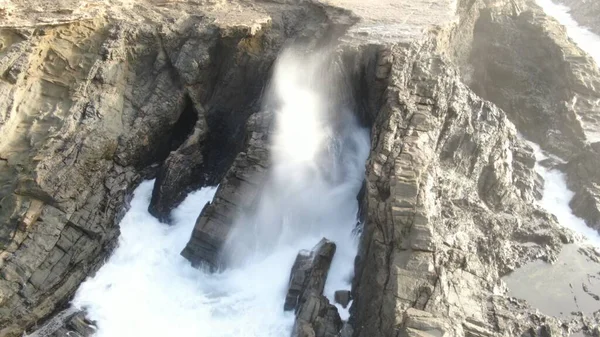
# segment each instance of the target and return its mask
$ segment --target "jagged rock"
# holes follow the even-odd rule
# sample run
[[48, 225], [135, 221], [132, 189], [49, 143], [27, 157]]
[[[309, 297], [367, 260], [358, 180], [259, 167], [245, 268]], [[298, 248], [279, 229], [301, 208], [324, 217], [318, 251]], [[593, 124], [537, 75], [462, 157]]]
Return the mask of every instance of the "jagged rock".
[[[213, 33], [214, 28], [206, 30], [192, 30], [180, 51], [174, 50], [170, 56], [171, 61], [178, 70], [188, 93], [193, 96], [192, 100], [194, 108], [200, 116], [196, 125], [195, 132], [178, 150], [171, 153], [159, 171], [149, 209], [152, 214], [164, 220], [168, 221], [170, 211], [182, 201], [189, 192], [204, 186], [219, 184], [232, 164], [237, 154], [245, 149], [245, 138], [249, 132], [245, 127], [248, 118], [259, 110], [261, 92], [265, 86], [270, 67], [276, 56], [282, 42], [282, 32], [272, 32], [262, 29], [260, 25], [249, 37], [247, 29], [234, 29]], [[239, 44], [240, 39], [244, 39], [245, 43]]]
[[202, 176], [202, 166], [203, 162], [202, 149], [202, 141], [205, 137], [207, 132], [203, 123], [197, 123], [196, 127], [188, 139], [175, 151], [171, 152], [158, 171], [149, 208], [151, 214], [165, 222], [169, 222], [169, 215], [172, 208], [184, 199], [186, 192], [189, 192], [189, 188], [197, 187], [198, 183], [201, 184], [206, 181]]
[[286, 311], [295, 310], [297, 307], [305, 286], [307, 279], [310, 275], [310, 273], [313, 256], [312, 252], [304, 250], [299, 252], [292, 267], [288, 289], [284, 305], [284, 310]]
[[[309, 3], [292, 6], [268, 5], [266, 10], [247, 7], [242, 17], [231, 18], [212, 5], [200, 6], [195, 2], [124, 4], [111, 1], [86, 6], [86, 1], [64, 1], [58, 8], [52, 3], [26, 0], [9, 4], [10, 10], [3, 9], [0, 32], [0, 203], [0, 336], [20, 336], [23, 331], [34, 329], [68, 300], [82, 281], [97, 270], [115, 245], [119, 232], [117, 224], [126, 204], [127, 196], [140, 180], [154, 177], [159, 164], [168, 157], [159, 172], [155, 214], [164, 219], [184, 195], [177, 188], [186, 184], [215, 184], [225, 175], [241, 149], [248, 163], [257, 164], [262, 154], [243, 148], [246, 122], [256, 108], [271, 63], [283, 42], [309, 36], [324, 37], [331, 26], [344, 27], [348, 13]], [[224, 194], [233, 194], [237, 187], [222, 182], [220, 193], [208, 209], [218, 214]], [[29, 9], [39, 4], [46, 9], [32, 14]], [[239, 182], [249, 176], [249, 172], [238, 172]], [[194, 175], [201, 160], [204, 174]], [[211, 150], [197, 144], [203, 138]]]
[[78, 312], [69, 318], [65, 320], [64, 325], [49, 336], [52, 337], [90, 337], [95, 333], [97, 328], [94, 323], [88, 320], [85, 312]]
[[[152, 177], [161, 163], [151, 210], [163, 220], [186, 193], [185, 186], [221, 183], [214, 201], [205, 206], [183, 254], [195, 265], [205, 262], [217, 268], [220, 263], [219, 253], [235, 217], [251, 207], [268, 165], [267, 140], [271, 117], [258, 109], [263, 82], [279, 46], [299, 38], [313, 47], [322, 46], [343, 34], [341, 69], [350, 73], [358, 120], [372, 130], [372, 150], [360, 199], [361, 246], [356, 262], [351, 323], [342, 335], [358, 337], [446, 335], [451, 336], [551, 336], [594, 327], [600, 318], [583, 316], [566, 323], [534, 312], [527, 304], [508, 298], [500, 277], [533, 258], [554, 259], [563, 242], [572, 241], [571, 234], [533, 202], [541, 196], [542, 181], [535, 171], [532, 149], [519, 138], [517, 131], [569, 162], [564, 166], [576, 195], [571, 206], [593, 223], [598, 209], [597, 182], [592, 164], [599, 162], [585, 145], [598, 133], [599, 72], [594, 62], [570, 41], [562, 28], [531, 0], [491, 0], [455, 1], [402, 0], [356, 5], [355, 1], [335, 0], [335, 7], [319, 2], [272, 2], [240, 3], [192, 1], [59, 1], [24, 0], [0, 4], [0, 275], [0, 335], [13, 337], [34, 328], [65, 302], [84, 278], [95, 271], [114, 245], [119, 231], [115, 226], [130, 190], [140, 179]], [[303, 336], [336, 336], [342, 324], [334, 308], [320, 293], [310, 292], [299, 301], [296, 334]], [[596, 7], [578, 6], [574, 16], [593, 16]]]
[[343, 326], [340, 318], [336, 307], [329, 303], [328, 299], [322, 295], [317, 295], [314, 291], [310, 293], [298, 309], [296, 320], [292, 334], [292, 337], [308, 336], [323, 337], [336, 337]]
[[305, 300], [305, 296], [313, 292], [319, 295], [322, 294], [327, 276], [336, 248], [336, 244], [324, 238], [310, 251], [303, 250], [298, 253], [292, 268], [290, 275], [290, 282], [284, 306], [284, 310], [299, 310]]
[[453, 48], [465, 48], [455, 62], [461, 65], [463, 78], [477, 94], [502, 108], [524, 136], [552, 153], [566, 159], [579, 151], [589, 138], [597, 138], [600, 124], [600, 93], [595, 89], [600, 82], [600, 70], [593, 60], [570, 40], [565, 29], [554, 19], [545, 15], [541, 8], [534, 1], [526, 0], [496, 1], [497, 6], [491, 6], [484, 1], [474, 1], [462, 20], [465, 24], [450, 33], [463, 40], [466, 34], [472, 35], [472, 43], [455, 43]]
[[24, 336], [41, 337], [88, 337], [94, 335], [97, 328], [95, 323], [87, 319], [85, 311], [78, 311], [71, 308], [69, 308], [56, 314], [53, 318], [46, 322], [41, 327], [31, 334], [24, 334]]
[[579, 25], [589, 29], [596, 34], [600, 36], [600, 23], [597, 19], [600, 15], [600, 5], [597, 1], [589, 0], [561, 0], [560, 3], [565, 5], [569, 7], [569, 14], [573, 16]]
[[600, 152], [597, 145], [587, 146], [570, 160], [565, 166], [565, 170], [567, 178], [568, 187], [576, 193], [571, 201], [570, 205], [576, 215], [584, 219], [589, 226], [600, 231], [600, 172], [597, 165], [600, 161]]
[[[0, 27], [1, 44], [17, 53], [0, 54], [0, 61], [10, 78], [0, 81], [0, 158], [0, 228], [1, 255], [0, 269], [3, 276], [0, 282], [0, 336], [15, 336], [50, 314], [69, 297], [83, 280], [97, 269], [114, 245], [119, 232], [116, 224], [126, 203], [126, 197], [140, 180], [151, 175], [154, 168], [143, 169], [167, 154], [163, 150], [169, 147], [183, 106], [183, 90], [174, 79], [170, 68], [155, 61], [162, 53], [157, 39], [147, 39], [147, 26], [138, 26], [139, 40], [134, 41], [127, 24], [114, 22], [110, 24], [98, 17], [84, 24], [70, 23], [32, 29], [36, 34], [21, 34], [30, 28]], [[125, 48], [133, 43], [140, 48], [125, 54]]]
[[266, 177], [266, 171], [269, 163], [268, 146], [267, 140], [271, 129], [272, 116], [266, 113], [255, 114], [248, 122], [248, 144], [244, 152], [239, 152], [232, 165], [219, 185], [213, 201], [205, 206], [200, 214], [188, 243], [182, 252], [183, 256], [196, 266], [205, 264], [212, 268], [219, 268], [222, 263], [220, 255], [220, 251], [228, 236], [235, 219], [246, 211], [252, 209], [257, 196]]
[[283, 310], [296, 310], [296, 320], [292, 333], [292, 337], [337, 337], [343, 325], [337, 310], [323, 294], [326, 279], [336, 248], [336, 244], [324, 238], [310, 251], [300, 251], [292, 267], [290, 278], [290, 283]]
[[[404, 326], [403, 334], [409, 336], [480, 336], [517, 335], [537, 324], [534, 320], [511, 318], [512, 326], [507, 324], [498, 328], [496, 321], [504, 302], [493, 309], [494, 293], [498, 293], [497, 279], [523, 261], [541, 256], [556, 257], [565, 236], [569, 236], [553, 218], [536, 206], [535, 200], [540, 198], [540, 178], [534, 169], [535, 163], [532, 149], [518, 137], [516, 129], [505, 113], [493, 104], [480, 98], [463, 83], [461, 76], [447, 59], [437, 53], [446, 45], [440, 44], [438, 33], [432, 33], [428, 39], [409, 45], [390, 46], [390, 76], [383, 107], [378, 111], [373, 128], [373, 148], [367, 165], [366, 202], [367, 207], [363, 235], [356, 266], [351, 322], [358, 337], [374, 337], [395, 335], [396, 327]], [[408, 310], [430, 313], [416, 317]], [[544, 242], [532, 246], [529, 242]]]

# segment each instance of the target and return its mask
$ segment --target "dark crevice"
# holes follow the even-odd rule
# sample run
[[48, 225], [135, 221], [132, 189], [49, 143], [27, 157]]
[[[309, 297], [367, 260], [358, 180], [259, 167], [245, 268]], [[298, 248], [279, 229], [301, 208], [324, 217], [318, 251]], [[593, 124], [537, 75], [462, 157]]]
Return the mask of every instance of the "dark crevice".
[[274, 57], [255, 58], [247, 54], [239, 54], [238, 46], [240, 42], [239, 38], [230, 37], [220, 40], [217, 44], [214, 57], [218, 62], [215, 78], [216, 85], [206, 103], [206, 119], [208, 131], [203, 149], [204, 166], [202, 170], [205, 178], [204, 185], [215, 185], [220, 182], [238, 153], [243, 150], [246, 130], [245, 125], [251, 115], [257, 112], [260, 108], [261, 95], [266, 84], [271, 65], [274, 61]]
[[173, 127], [172, 130], [169, 141], [169, 145], [170, 151], [173, 151], [180, 147], [187, 138], [191, 135], [198, 120], [198, 114], [190, 97], [186, 94], [183, 110], [179, 118]]

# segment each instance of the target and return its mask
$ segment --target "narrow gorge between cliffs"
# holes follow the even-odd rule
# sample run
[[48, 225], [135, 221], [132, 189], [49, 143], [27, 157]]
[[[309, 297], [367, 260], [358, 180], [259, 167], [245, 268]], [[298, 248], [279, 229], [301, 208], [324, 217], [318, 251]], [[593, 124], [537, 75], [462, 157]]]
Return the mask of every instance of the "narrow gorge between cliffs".
[[119, 337], [123, 336], [282, 337], [600, 337], [600, 2], [587, 0], [250, 0], [66, 0], [47, 2], [35, 0], [0, 2], [0, 337]]
[[[328, 71], [331, 57], [325, 52], [306, 55], [290, 49], [278, 58], [264, 108], [274, 110], [276, 123], [271, 149], [272, 169], [260, 196], [255, 211], [238, 219], [221, 255], [228, 267], [215, 273], [193, 267], [179, 254], [186, 244], [202, 206], [213, 198], [215, 188], [205, 188], [191, 194], [172, 214], [174, 221], [171, 227], [158, 221], [147, 212], [153, 183], [147, 180], [137, 188], [129, 210], [120, 224], [121, 234], [117, 249], [96, 275], [81, 286], [73, 302], [74, 306], [87, 312], [88, 317], [95, 321], [98, 329], [95, 336], [268, 336], [277, 337], [290, 335], [294, 320], [294, 312], [283, 312], [283, 306], [289, 280], [290, 269], [299, 250], [312, 248], [323, 237], [336, 242], [337, 249], [325, 287], [325, 295], [332, 301], [335, 290], [350, 290], [358, 239], [356, 233], [358, 208], [357, 195], [364, 180], [364, 164], [369, 152], [368, 130], [360, 127], [348, 107], [341, 106], [330, 96], [343, 89], [335, 75]], [[342, 319], [348, 319], [348, 311], [338, 305]]]

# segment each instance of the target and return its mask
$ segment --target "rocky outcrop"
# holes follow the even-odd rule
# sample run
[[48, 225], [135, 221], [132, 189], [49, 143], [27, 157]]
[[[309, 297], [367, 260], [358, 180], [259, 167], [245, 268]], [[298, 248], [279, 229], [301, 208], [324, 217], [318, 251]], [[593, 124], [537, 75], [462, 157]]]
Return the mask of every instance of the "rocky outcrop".
[[68, 308], [56, 314], [33, 333], [26, 336], [33, 337], [86, 337], [94, 335], [97, 329], [96, 324], [86, 318], [86, 311], [79, 311], [73, 308]]
[[539, 178], [534, 170], [533, 150], [517, 137], [516, 129], [501, 109], [478, 97], [462, 82], [459, 74], [443, 57], [436, 53], [436, 37], [432, 35], [431, 39], [408, 45], [395, 45], [381, 55], [380, 64], [388, 66], [390, 77], [383, 108], [378, 112], [373, 131], [373, 149], [367, 164], [366, 204], [367, 208], [361, 247], [357, 261], [352, 321], [356, 336], [425, 335], [518, 335], [536, 322], [498, 314], [503, 310], [510, 311], [502, 295], [500, 277], [525, 261], [540, 257], [552, 260], [570, 235], [559, 227], [554, 219], [534, 205], [533, 201], [539, 197]]
[[[202, 16], [194, 3], [135, 5], [133, 9], [119, 4], [99, 4], [97, 15], [87, 12], [82, 16], [66, 8], [84, 3], [64, 3], [64, 8], [29, 17], [21, 14], [29, 8], [26, 1], [0, 14], [9, 17], [0, 30], [0, 225], [0, 336], [15, 336], [43, 322], [46, 317], [65, 305], [81, 281], [94, 272], [114, 246], [119, 232], [116, 224], [132, 188], [143, 178], [150, 178], [160, 171], [153, 206], [154, 213], [168, 221], [168, 211], [184, 197], [186, 184], [191, 188], [220, 181], [243, 146], [247, 118], [254, 112], [271, 63], [280, 45], [288, 39], [330, 34], [339, 25], [349, 25], [348, 14], [337, 9], [309, 4], [298, 6], [272, 4], [259, 11], [249, 7], [242, 17], [226, 16], [214, 7], [206, 6]], [[329, 20], [330, 13], [336, 14], [342, 21]], [[167, 158], [165, 165], [157, 165]]]
[[81, 281], [96, 269], [113, 246], [118, 233], [115, 224], [131, 189], [146, 174], [144, 168], [163, 157], [169, 146], [183, 107], [184, 93], [162, 58], [160, 44], [141, 29], [137, 31], [141, 37], [135, 40], [140, 49], [132, 50], [133, 38], [127, 24], [109, 23], [101, 18], [85, 22], [34, 28], [4, 28], [0, 30], [3, 48], [0, 87], [0, 129], [3, 136], [0, 143], [1, 210], [0, 214], [2, 250], [0, 266], [2, 277], [0, 281], [0, 336], [20, 335], [24, 329], [41, 320], [65, 303]]
[[566, 175], [569, 188], [576, 192], [570, 204], [575, 214], [586, 220], [587, 225], [600, 231], [600, 172], [597, 165], [600, 161], [600, 143], [593, 143], [585, 148], [571, 159], [565, 166]]
[[339, 290], [334, 293], [334, 298], [335, 302], [339, 304], [344, 308], [346, 308], [349, 304], [352, 299], [351, 296], [351, 292], [346, 290]]
[[571, 14], [578, 24], [589, 29], [596, 34], [600, 35], [600, 23], [597, 19], [600, 15], [600, 5], [597, 1], [589, 0], [562, 0], [557, 3], [566, 5], [570, 9], [569, 12]]
[[540, 144], [542, 148], [566, 159], [579, 150], [590, 139], [596, 138], [600, 117], [600, 108], [597, 103], [600, 95], [596, 89], [600, 80], [600, 73], [594, 61], [570, 40], [564, 27], [551, 17], [546, 16], [534, 1], [516, 1], [503, 5], [491, 7], [476, 3], [471, 11], [480, 12], [467, 14], [474, 17], [472, 42], [463, 72], [464, 79], [478, 95], [496, 104], [505, 111], [521, 133], [528, 139]]
[[194, 265], [206, 264], [213, 269], [221, 267], [223, 262], [220, 255], [222, 247], [225, 243], [236, 219], [245, 212], [253, 208], [260, 189], [265, 180], [269, 161], [268, 140], [272, 122], [272, 115], [267, 113], [260, 113], [254, 115], [248, 122], [247, 147], [237, 155], [232, 165], [219, 185], [213, 201], [204, 207], [197, 221], [189, 241], [182, 253]]
[[[461, 24], [440, 35], [440, 51], [448, 53], [456, 64], [460, 65], [462, 78], [478, 95], [496, 104], [505, 111], [520, 133], [554, 155], [568, 161], [574, 159], [567, 172], [570, 187], [576, 193], [571, 205], [576, 215], [585, 219], [590, 226], [598, 226], [597, 182], [592, 175], [573, 168], [594, 160], [588, 145], [598, 140], [600, 123], [600, 70], [592, 58], [584, 52], [568, 37], [566, 29], [553, 18], [546, 16], [534, 0], [514, 0], [509, 2], [498, 1], [496, 6], [477, 1], [461, 6], [465, 10], [461, 14]], [[578, 0], [572, 0], [566, 4], [575, 6], [581, 14], [583, 8], [587, 15], [595, 11], [594, 6]]]
[[91, 323], [86, 317], [86, 312], [79, 312], [66, 319], [64, 326], [55, 331], [50, 337], [60, 337], [64, 336], [75, 337], [84, 337], [93, 336], [97, 328], [92, 321]]
[[[95, 271], [113, 247], [119, 232], [116, 224], [132, 187], [143, 178], [156, 177], [150, 212], [167, 222], [171, 211], [192, 188], [219, 183], [215, 199], [204, 207], [183, 255], [195, 265], [222, 266], [221, 249], [236, 218], [253, 208], [269, 166], [268, 144], [273, 116], [259, 102], [279, 47], [296, 40], [313, 49], [340, 38], [339, 66], [352, 91], [352, 107], [363, 125], [372, 126], [372, 146], [364, 187], [359, 195], [362, 237], [353, 289], [350, 322], [343, 327], [336, 310], [322, 294], [328, 254], [322, 259], [298, 258], [285, 308], [297, 310], [297, 336], [329, 336], [360, 337], [399, 336], [558, 336], [598, 324], [600, 318], [581, 315], [569, 323], [540, 314], [522, 301], [509, 298], [501, 277], [533, 258], [554, 261], [563, 243], [574, 241], [571, 233], [537, 205], [543, 182], [536, 172], [534, 151], [518, 136], [519, 132], [569, 162], [563, 167], [575, 192], [572, 209], [593, 225], [600, 219], [597, 143], [600, 77], [597, 65], [568, 39], [564, 29], [530, 0], [458, 0], [456, 17], [450, 1], [400, 0], [361, 5], [352, 1], [306, 2], [284, 1], [245, 3], [182, 1], [66, 1], [35, 4], [36, 0], [23, 0], [0, 7], [0, 336], [19, 336], [62, 308], [82, 280]], [[80, 314], [64, 329], [90, 328]]]
[[223, 31], [220, 35], [210, 34], [205, 31], [191, 30], [191, 33], [179, 32], [185, 41], [179, 54], [174, 53], [171, 58], [187, 90], [193, 97], [193, 107], [201, 115], [196, 123], [194, 132], [180, 148], [170, 154], [158, 173], [149, 210], [154, 215], [163, 220], [168, 221], [170, 211], [182, 201], [189, 192], [203, 186], [218, 184], [231, 165], [235, 156], [243, 147], [243, 142], [246, 131], [245, 124], [251, 114], [257, 112], [261, 92], [266, 83], [267, 75], [283, 37], [279, 31], [269, 33], [270, 29], [255, 28], [236, 31]]
[[292, 333], [293, 337], [336, 337], [342, 328], [342, 323], [337, 310], [323, 294], [328, 272], [337, 246], [332, 242], [324, 238], [310, 251], [301, 251], [297, 256], [292, 268], [290, 276], [290, 283], [283, 310], [295, 310], [296, 318]]

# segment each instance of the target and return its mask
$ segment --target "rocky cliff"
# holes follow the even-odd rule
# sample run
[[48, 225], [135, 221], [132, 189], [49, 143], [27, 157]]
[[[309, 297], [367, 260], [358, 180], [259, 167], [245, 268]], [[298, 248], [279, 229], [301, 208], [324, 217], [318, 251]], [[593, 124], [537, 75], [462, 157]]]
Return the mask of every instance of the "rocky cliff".
[[582, 331], [591, 334], [599, 318], [580, 315], [567, 320], [544, 315], [523, 301], [510, 298], [501, 277], [535, 258], [554, 262], [563, 245], [577, 238], [539, 205], [544, 182], [535, 170], [536, 156], [524, 136], [567, 163], [561, 165], [575, 194], [572, 210], [593, 226], [600, 222], [600, 176], [597, 169], [600, 114], [600, 72], [596, 63], [569, 39], [564, 28], [532, 0], [382, 1], [372, 4], [349, 0], [322, 2], [299, 1], [251, 2], [147, 1], [66, 1], [43, 3], [33, 0], [20, 0], [0, 5], [0, 327], [0, 336], [18, 336], [35, 328], [64, 307], [85, 277], [94, 273], [115, 244], [119, 233], [117, 225], [132, 188], [143, 178], [157, 177], [149, 211], [164, 222], [170, 222], [169, 213], [191, 190], [220, 183], [215, 199], [203, 208], [183, 255], [196, 265], [220, 266], [219, 253], [235, 217], [251, 206], [269, 164], [268, 142], [272, 116], [261, 108], [261, 98], [277, 54], [286, 44], [301, 43], [309, 50], [336, 43], [336, 64], [352, 92], [342, 99], [352, 106], [362, 124], [371, 127], [371, 147], [364, 190], [359, 196], [362, 237], [356, 261], [351, 316], [343, 337], [416, 336], [560, 336]]

